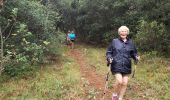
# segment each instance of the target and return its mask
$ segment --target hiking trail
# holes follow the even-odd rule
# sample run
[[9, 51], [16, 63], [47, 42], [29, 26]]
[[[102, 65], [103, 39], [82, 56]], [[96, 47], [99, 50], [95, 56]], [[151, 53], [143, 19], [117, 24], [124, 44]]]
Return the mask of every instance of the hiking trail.
[[[79, 66], [79, 68], [81, 75], [81, 85], [83, 89], [83, 96], [84, 96], [82, 100], [101, 100], [101, 99], [103, 96], [104, 89], [105, 83], [105, 79], [107, 71], [102, 74], [103, 73], [98, 72], [98, 71], [95, 66], [96, 65], [91, 65], [87, 59], [89, 59], [87, 55], [79, 48], [73, 48], [75, 49], [70, 49], [67, 53], [68, 56], [74, 59], [75, 63]], [[142, 87], [141, 89], [141, 83], [139, 83], [134, 77], [133, 79], [129, 79], [130, 82], [129, 83], [126, 92], [125, 96], [126, 100], [147, 100], [146, 97], [145, 93], [143, 89]], [[106, 90], [105, 99], [106, 100], [111, 100], [111, 96], [112, 96], [113, 89], [112, 84], [113, 86], [114, 82], [112, 79], [114, 79], [114, 76], [113, 78], [110, 72], [109, 79], [109, 83], [112, 83], [109, 85], [108, 83], [109, 88]], [[131, 77], [132, 76], [128, 77], [131, 78]], [[85, 48], [80, 48], [83, 49]], [[92, 60], [91, 62], [93, 62]], [[106, 68], [107, 70], [107, 67]]]
[[[70, 55], [80, 67], [81, 79], [89, 81], [85, 84], [87, 86], [84, 86], [85, 96], [88, 96], [89, 94], [89, 90], [90, 90], [94, 89], [95, 90], [91, 92], [95, 92], [92, 94], [97, 95], [92, 99], [100, 100], [103, 94], [104, 87], [105, 83], [105, 75], [101, 75], [97, 73], [95, 68], [91, 67], [91, 65], [87, 63], [83, 55], [83, 53], [82, 53], [76, 49], [71, 49], [68, 53], [69, 57]], [[111, 92], [108, 90], [105, 96], [105, 100], [107, 100], [111, 99]]]

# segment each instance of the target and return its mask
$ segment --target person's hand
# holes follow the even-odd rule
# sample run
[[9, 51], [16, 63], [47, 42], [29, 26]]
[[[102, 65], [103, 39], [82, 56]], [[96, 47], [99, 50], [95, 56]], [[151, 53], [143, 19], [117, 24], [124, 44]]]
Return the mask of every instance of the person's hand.
[[109, 66], [112, 62], [113, 58], [109, 57], [108, 59], [107, 57], [107, 66]]
[[108, 62], [111, 64], [113, 60], [113, 58], [108, 58]]
[[136, 58], [139, 62], [140, 59], [140, 56], [136, 56]]
[[134, 63], [137, 64], [139, 62], [140, 58], [140, 56], [136, 56], [136, 59]]

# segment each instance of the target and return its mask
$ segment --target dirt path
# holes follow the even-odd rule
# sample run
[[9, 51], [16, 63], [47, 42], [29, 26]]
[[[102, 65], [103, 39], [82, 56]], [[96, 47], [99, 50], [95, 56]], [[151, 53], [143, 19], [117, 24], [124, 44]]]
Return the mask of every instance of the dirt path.
[[[86, 85], [89, 85], [84, 87], [86, 97], [90, 95], [89, 93], [89, 89], [90, 90], [93, 88], [96, 90], [96, 95], [94, 90], [93, 92], [95, 93], [91, 93], [92, 96], [94, 94], [95, 95], [92, 99], [91, 97], [92, 100], [97, 99], [95, 100], [100, 100], [103, 94], [103, 91], [105, 83], [104, 76], [102, 75], [97, 74], [95, 68], [91, 67], [88, 63], [86, 63], [85, 59], [82, 53], [76, 49], [73, 49], [69, 51], [68, 54], [68, 55], [72, 57], [80, 67], [80, 70], [82, 79], [84, 79], [88, 81], [88, 84]], [[111, 99], [111, 92], [107, 91], [107, 95], [105, 96], [105, 100], [107, 100]], [[90, 97], [89, 98], [90, 100]]]
[[[105, 75], [101, 73], [100, 73], [95, 69], [96, 68], [87, 62], [89, 62], [87, 59], [88, 56], [83, 54], [85, 53], [80, 49], [70, 49], [68, 53], [68, 57], [69, 56], [74, 59], [75, 63], [80, 67], [81, 79], [84, 79], [80, 82], [82, 82], [82, 86], [84, 91], [82, 92], [84, 92], [83, 96], [84, 96], [83, 100], [101, 100], [101, 96], [102, 98], [105, 82]], [[140, 81], [136, 78], [132, 78], [130, 75], [129, 80], [129, 81], [125, 96], [123, 97], [127, 100], [149, 100], [149, 96], [152, 95], [154, 96], [150, 97], [155, 99], [153, 100], [161, 100], [159, 98], [153, 95], [157, 93], [151, 88], [153, 86], [148, 85], [142, 81]], [[110, 85], [112, 85], [114, 81], [110, 80], [112, 81], [108, 81], [112, 84], [108, 84], [110, 87], [106, 93], [105, 98], [105, 100], [111, 100], [111, 96], [113, 91], [113, 87], [111, 87]], [[85, 80], [87, 84], [84, 84], [84, 82]], [[113, 80], [115, 79], [113, 78], [112, 78]], [[92, 60], [91, 62], [93, 62]], [[139, 75], [138, 77], [140, 77]], [[93, 91], [94, 90], [96, 91]], [[89, 97], [90, 96], [92, 97]]]

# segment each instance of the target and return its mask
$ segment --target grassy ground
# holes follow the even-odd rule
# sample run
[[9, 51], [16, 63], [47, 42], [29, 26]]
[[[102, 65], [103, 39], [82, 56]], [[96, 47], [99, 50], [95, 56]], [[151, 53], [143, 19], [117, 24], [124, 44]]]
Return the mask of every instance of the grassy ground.
[[92, 67], [97, 68], [95, 69], [99, 72], [98, 73], [102, 74], [106, 74], [105, 73], [107, 70], [106, 63], [106, 59], [105, 55], [106, 49], [104, 48], [96, 48], [91, 46], [85, 45], [79, 45], [79, 47], [77, 47], [84, 55], [86, 58], [85, 58], [91, 66]]
[[[64, 59], [62, 61], [63, 64], [56, 64], [48, 66], [43, 67], [41, 70], [36, 72], [35, 75], [35, 76], [28, 77], [25, 79], [11, 79], [6, 82], [2, 83], [0, 83], [0, 100], [71, 100], [69, 99], [76, 100], [73, 98], [81, 98], [82, 96], [82, 90], [80, 86], [80, 74], [79, 69], [76, 63], [74, 63], [74, 59], [71, 58], [64, 54], [63, 53], [63, 57]], [[68, 50], [65, 50], [65, 54], [66, 52]]]
[[[129, 97], [130, 95], [130, 100], [169, 100], [170, 96], [170, 73], [170, 59], [168, 58], [164, 58], [158, 57], [153, 53], [146, 53], [144, 54], [140, 54], [141, 58], [141, 60], [139, 64], [137, 66], [137, 71], [135, 75], [135, 78], [131, 78], [129, 83], [128, 88], [126, 93], [126, 97]], [[98, 70], [98, 72], [102, 74], [107, 72], [105, 57], [106, 48], [97, 48], [89, 46], [83, 46], [78, 48], [85, 54], [87, 61], [89, 61], [90, 64]], [[112, 88], [111, 84], [113, 80], [113, 78], [112, 78], [109, 85], [110, 85], [110, 88]]]
[[[34, 76], [27, 77], [23, 79], [11, 79], [7, 81], [0, 84], [0, 100], [42, 100], [46, 99], [53, 100], [86, 100], [84, 96], [84, 91], [81, 84], [82, 83], [80, 70], [78, 65], [73, 58], [67, 55], [68, 48], [64, 47], [64, 51], [63, 55], [62, 64], [56, 64], [43, 67], [40, 71], [36, 71]], [[128, 88], [125, 97], [129, 100], [169, 100], [170, 96], [170, 77], [169, 79], [170, 73], [170, 60], [163, 58], [158, 57], [149, 52], [145, 54], [141, 55], [141, 62], [137, 66], [137, 71], [135, 75], [135, 78], [131, 78], [129, 82]], [[105, 56], [106, 48], [96, 48], [91, 46], [83, 45], [75, 46], [84, 56], [86, 60], [90, 65], [90, 67], [94, 67], [97, 71], [98, 74], [105, 75], [107, 71]], [[109, 87], [112, 88], [112, 84], [114, 79], [113, 76], [109, 82]], [[91, 90], [91, 95], [96, 95], [95, 91]]]

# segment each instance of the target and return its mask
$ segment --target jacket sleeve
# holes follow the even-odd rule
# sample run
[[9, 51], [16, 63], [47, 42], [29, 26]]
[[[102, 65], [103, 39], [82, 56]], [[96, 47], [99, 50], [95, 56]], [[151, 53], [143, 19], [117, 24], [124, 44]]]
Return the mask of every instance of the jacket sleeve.
[[106, 57], [108, 61], [108, 58], [112, 58], [113, 49], [112, 44], [112, 42], [107, 49], [106, 53]]

